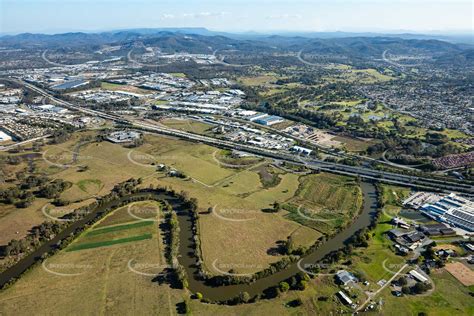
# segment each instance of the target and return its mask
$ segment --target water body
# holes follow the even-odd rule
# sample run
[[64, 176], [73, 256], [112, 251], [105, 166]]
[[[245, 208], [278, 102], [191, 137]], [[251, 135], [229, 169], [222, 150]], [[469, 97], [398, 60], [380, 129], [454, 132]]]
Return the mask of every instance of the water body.
[[[201, 280], [195, 277], [198, 271], [196, 264], [198, 259], [194, 255], [193, 242], [192, 223], [189, 211], [183, 208], [180, 200], [166, 193], [150, 192], [139, 192], [110, 202], [95, 209], [83, 219], [75, 222], [51, 240], [20, 261], [15, 265], [0, 275], [0, 288], [10, 280], [19, 276], [41, 258], [41, 256], [53, 250], [60, 241], [98, 216], [102, 216], [107, 209], [118, 207], [121, 203], [136, 197], [152, 196], [155, 200], [166, 200], [172, 205], [178, 216], [180, 229], [179, 262], [185, 269], [188, 275], [189, 291], [202, 293], [204, 297], [214, 301], [223, 301], [231, 299], [237, 296], [242, 292], [247, 292], [252, 296], [260, 294], [268, 288], [274, 286], [300, 272], [297, 262], [292, 263], [285, 269], [272, 275], [260, 279], [251, 284], [241, 284], [215, 287], [207, 285]], [[317, 263], [328, 254], [343, 247], [350, 237], [359, 230], [370, 225], [371, 220], [377, 211], [377, 200], [375, 186], [366, 182], [361, 184], [364, 198], [363, 209], [354, 222], [311, 252], [302, 259], [301, 266]]]

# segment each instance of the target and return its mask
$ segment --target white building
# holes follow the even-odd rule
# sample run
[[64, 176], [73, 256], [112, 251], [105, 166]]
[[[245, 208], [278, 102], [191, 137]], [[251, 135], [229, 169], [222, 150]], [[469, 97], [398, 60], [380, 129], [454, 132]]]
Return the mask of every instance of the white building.
[[0, 131], [0, 142], [8, 141], [12, 140], [11, 136], [10, 136], [4, 132], [2, 131]]

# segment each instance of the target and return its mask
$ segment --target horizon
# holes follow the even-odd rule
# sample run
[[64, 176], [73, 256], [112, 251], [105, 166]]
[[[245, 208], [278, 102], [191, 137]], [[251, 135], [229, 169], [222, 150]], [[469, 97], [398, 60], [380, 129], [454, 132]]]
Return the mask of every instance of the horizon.
[[73, 29], [60, 31], [28, 32], [0, 32], [0, 36], [14, 36], [26, 34], [39, 35], [58, 35], [72, 33], [95, 34], [107, 33], [130, 32], [144, 30], [148, 30], [177, 32], [185, 30], [202, 30], [214, 33], [220, 33], [232, 35], [252, 35], [269, 36], [273, 35], [288, 36], [304, 36], [304, 34], [335, 34], [339, 33], [346, 34], [370, 34], [383, 36], [386, 35], [395, 36], [397, 35], [444, 36], [448, 37], [453, 36], [458, 36], [471, 35], [471, 31], [462, 29], [445, 31], [437, 30], [418, 31], [414, 30], [388, 30], [381, 29], [375, 30], [361, 30], [357, 31], [351, 30], [341, 30], [337, 29], [333, 30], [316, 31], [308, 30], [291, 30], [287, 29], [275, 30], [256, 30], [252, 29], [246, 30], [233, 30], [211, 29], [203, 26], [185, 27], [175, 26], [177, 27], [142, 27], [94, 30]]
[[0, 34], [9, 35], [28, 33], [57, 34], [71, 32], [93, 33], [146, 28], [205, 28], [213, 31], [235, 33], [313, 33], [328, 32], [371, 33], [464, 34], [473, 31], [473, 22], [472, 18], [473, 6], [472, 2], [467, 0], [438, 0], [434, 1], [420, 0], [409, 1], [405, 0], [368, 0], [358, 1], [350, 0], [322, 1], [297, 0], [290, 4], [284, 1], [256, 0], [233, 0], [223, 3], [213, 0], [196, 1], [187, 0], [176, 3], [166, 0], [140, 0], [130, 3], [123, 0], [75, 0], [71, 1], [49, 0], [0, 0], [1, 21]]

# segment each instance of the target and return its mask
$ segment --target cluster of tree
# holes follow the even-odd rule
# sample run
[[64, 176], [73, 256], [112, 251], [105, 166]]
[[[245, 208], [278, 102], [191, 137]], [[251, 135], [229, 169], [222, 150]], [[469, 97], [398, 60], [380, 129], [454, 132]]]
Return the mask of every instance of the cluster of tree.
[[[425, 158], [428, 157], [436, 158], [452, 154], [461, 153], [461, 147], [447, 143], [446, 136], [438, 133], [427, 133], [427, 142], [432, 144], [427, 146], [427, 144], [418, 139], [406, 139], [395, 135], [392, 137], [383, 139], [383, 142], [372, 145], [367, 149], [367, 153], [371, 155], [372, 154], [381, 153], [387, 150], [386, 158], [393, 161], [406, 164], [423, 163], [429, 163]], [[437, 143], [433, 141], [428, 141], [428, 139], [435, 139], [437, 140], [442, 139], [445, 141]], [[433, 135], [441, 135], [439, 137]]]
[[141, 178], [135, 179], [132, 178], [125, 181], [114, 186], [112, 190], [113, 193], [115, 193], [119, 196], [124, 196], [129, 194], [132, 193], [136, 186], [142, 183], [142, 179]]
[[64, 125], [61, 129], [57, 129], [53, 131], [51, 136], [50, 143], [51, 144], [59, 144], [64, 142], [68, 140], [71, 136], [75, 129], [72, 125]]
[[[16, 176], [23, 181], [17, 186], [8, 188], [0, 191], [0, 202], [7, 204], [13, 204], [19, 208], [25, 208], [31, 205], [35, 198], [35, 197], [56, 198], [66, 189], [70, 187], [70, 183], [59, 179], [50, 182], [47, 177], [39, 175], [32, 175], [25, 178], [20, 174]], [[36, 190], [31, 190], [36, 188]]]
[[56, 179], [51, 182], [43, 185], [42, 185], [37, 192], [37, 196], [46, 198], [50, 199], [54, 198], [58, 198], [61, 193], [72, 185], [72, 184], [61, 179]]
[[410, 287], [406, 285], [402, 286], [402, 293], [407, 294], [422, 294], [426, 292], [431, 289], [432, 289], [432, 285], [430, 283], [422, 282], [417, 282], [416, 284]]
[[201, 280], [205, 281], [207, 285], [214, 286], [222, 286], [238, 284], [249, 284], [259, 279], [267, 277], [278, 272], [287, 268], [289, 264], [297, 260], [299, 258], [295, 256], [287, 256], [278, 261], [273, 263], [268, 267], [251, 275], [247, 276], [233, 275], [234, 271], [230, 269], [229, 274], [225, 275], [211, 275], [205, 271], [201, 270], [200, 275]]
[[62, 230], [65, 226], [65, 224], [59, 222], [55, 223], [49, 222], [45, 222], [38, 226], [33, 227], [30, 232], [25, 238], [18, 240], [14, 239], [9, 242], [3, 249], [3, 256], [9, 257], [27, 253], [37, 247], [43, 242], [52, 238]]
[[[291, 290], [295, 290], [302, 291], [306, 289], [308, 285], [310, 278], [306, 273], [300, 272], [295, 275], [285, 280], [274, 286], [267, 288], [262, 294], [256, 295], [252, 297], [248, 292], [241, 292], [237, 297], [221, 302], [215, 302], [218, 303], [230, 305], [236, 305], [256, 302], [262, 299], [270, 299], [278, 297], [278, 296]], [[295, 306], [301, 305], [302, 301], [297, 301]], [[203, 299], [202, 302], [210, 302], [209, 300]]]

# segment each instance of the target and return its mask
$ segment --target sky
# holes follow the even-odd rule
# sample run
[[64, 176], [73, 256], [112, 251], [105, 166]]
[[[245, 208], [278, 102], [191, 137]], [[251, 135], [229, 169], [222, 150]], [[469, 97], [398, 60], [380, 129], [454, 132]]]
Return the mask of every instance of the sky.
[[474, 5], [472, 0], [285, 0], [106, 0], [0, 0], [0, 33], [12, 34], [25, 32], [36, 33], [56, 33], [74, 31], [104, 31], [135, 28], [184, 27], [205, 27], [211, 30], [239, 32], [253, 31], [262, 32], [293, 31], [337, 31], [360, 32], [364, 31], [385, 32], [409, 31], [416, 32], [461, 32], [474, 31]]

